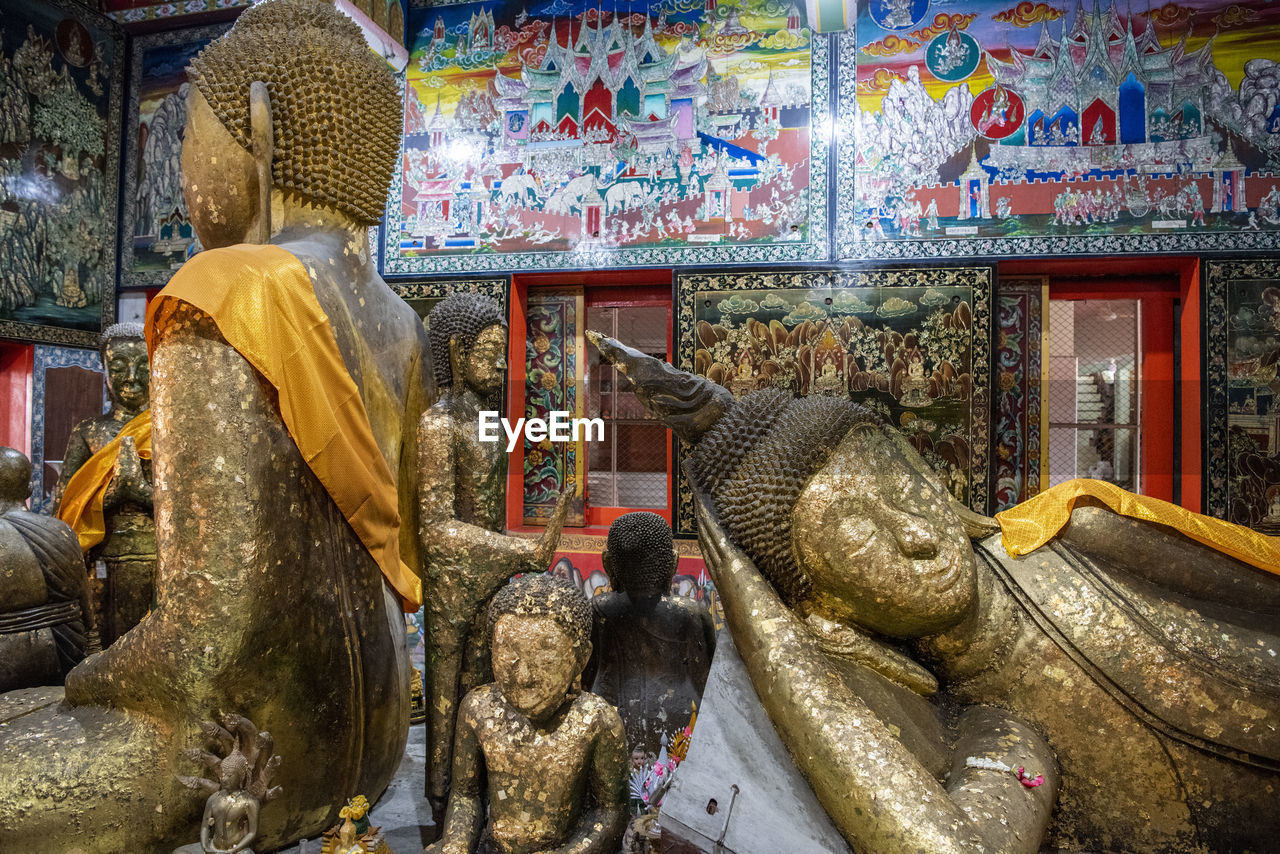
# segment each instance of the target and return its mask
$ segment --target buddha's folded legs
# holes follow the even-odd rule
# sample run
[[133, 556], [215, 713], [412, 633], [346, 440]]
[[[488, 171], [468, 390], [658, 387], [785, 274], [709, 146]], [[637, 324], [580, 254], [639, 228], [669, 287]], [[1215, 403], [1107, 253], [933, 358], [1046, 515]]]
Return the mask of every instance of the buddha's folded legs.
[[164, 838], [175, 828], [192, 827], [199, 820], [200, 800], [176, 781], [178, 753], [172, 745], [188, 736], [149, 717], [130, 712], [67, 705], [62, 688], [39, 688], [0, 694], [0, 850], [39, 854], [78, 851], [88, 854], [128, 851], [132, 840]]

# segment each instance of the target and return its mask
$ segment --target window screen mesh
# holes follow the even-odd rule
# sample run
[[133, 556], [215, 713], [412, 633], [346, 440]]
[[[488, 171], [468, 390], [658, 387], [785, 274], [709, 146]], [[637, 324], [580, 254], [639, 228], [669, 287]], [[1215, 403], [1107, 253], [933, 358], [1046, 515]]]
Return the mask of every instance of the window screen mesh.
[[[635, 395], [631, 383], [612, 366], [602, 363], [596, 348], [588, 348], [587, 379], [587, 417], [601, 417], [605, 423], [604, 440], [586, 443], [588, 504], [597, 507], [662, 508], [668, 507], [667, 456], [667, 431], [664, 425], [648, 413]], [[668, 312], [665, 306], [600, 307], [587, 305], [588, 328], [600, 331], [650, 355], [666, 360]]]
[[1049, 421], [1048, 447], [1050, 486], [1079, 476], [1111, 482], [1133, 491], [1139, 491], [1139, 411], [1141, 350], [1138, 302], [1131, 300], [1052, 301], [1049, 327], [1050, 353], [1048, 393]]

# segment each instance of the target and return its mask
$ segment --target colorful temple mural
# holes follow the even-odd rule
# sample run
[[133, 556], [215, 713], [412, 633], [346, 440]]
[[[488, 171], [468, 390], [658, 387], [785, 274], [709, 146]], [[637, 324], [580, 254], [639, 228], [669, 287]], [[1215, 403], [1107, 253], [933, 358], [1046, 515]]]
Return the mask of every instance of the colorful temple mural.
[[122, 284], [126, 286], [163, 286], [184, 261], [202, 248], [194, 233], [182, 191], [181, 150], [187, 112], [187, 64], [212, 40], [230, 28], [230, 23], [139, 36], [134, 42], [126, 124], [126, 160], [124, 166], [124, 188], [122, 258]]
[[839, 196], [856, 200], [840, 210], [837, 243], [840, 257], [1054, 253], [1269, 248], [1280, 246], [1280, 55], [1280, 9], [1266, 2], [1229, 3], [1212, 0], [1148, 7], [1097, 0], [974, 4], [954, 13], [940, 3], [871, 0], [855, 36], [841, 36], [842, 69], [857, 70], [841, 80], [838, 169]]
[[39, 4], [0, 0], [0, 159], [0, 337], [88, 346], [96, 345], [98, 331], [115, 316], [118, 165], [120, 153], [123, 37], [113, 22], [68, 0]]
[[562, 0], [530, 9], [480, 3], [414, 10], [416, 31], [405, 87], [405, 140], [401, 174], [393, 187], [386, 234], [386, 270], [390, 273], [525, 266], [581, 267], [606, 254], [612, 264], [704, 263], [719, 260], [775, 260], [826, 257], [825, 145], [809, 129], [827, 111], [826, 40], [813, 40], [799, 6], [774, 0], [677, 0], [625, 10]]

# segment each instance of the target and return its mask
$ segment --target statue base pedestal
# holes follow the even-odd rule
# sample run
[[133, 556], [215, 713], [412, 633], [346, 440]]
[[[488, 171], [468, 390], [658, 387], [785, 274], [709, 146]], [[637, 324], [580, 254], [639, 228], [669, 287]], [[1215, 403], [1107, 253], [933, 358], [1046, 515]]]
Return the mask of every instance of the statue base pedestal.
[[663, 803], [659, 818], [665, 851], [755, 854], [759, 852], [786, 852], [790, 854], [852, 854], [788, 754], [760, 702], [727, 630], [719, 635], [688, 756], [679, 767]]

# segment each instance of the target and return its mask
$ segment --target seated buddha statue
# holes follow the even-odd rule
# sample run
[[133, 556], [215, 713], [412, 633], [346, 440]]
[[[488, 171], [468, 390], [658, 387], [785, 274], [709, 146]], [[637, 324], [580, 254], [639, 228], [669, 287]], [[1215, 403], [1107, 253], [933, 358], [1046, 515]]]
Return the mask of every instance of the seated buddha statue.
[[31, 463], [24, 454], [12, 448], [0, 447], [0, 691], [61, 683], [68, 671], [84, 658], [86, 650], [85, 611], [88, 605], [84, 566], [74, 532], [62, 521], [29, 511], [26, 506], [31, 490]]
[[418, 317], [379, 277], [368, 243], [368, 227], [382, 216], [402, 129], [401, 101], [392, 72], [368, 47], [357, 25], [324, 0], [271, 0], [246, 9], [228, 34], [213, 42], [193, 61], [182, 165], [185, 199], [204, 251], [188, 261], [149, 306], [157, 548], [157, 606], [136, 627], [69, 673], [65, 689], [13, 692], [0, 698], [0, 850], [32, 853], [156, 851], [193, 838], [202, 813], [177, 780], [179, 748], [200, 743], [200, 720], [232, 708], [275, 735], [282, 795], [259, 820], [254, 847], [269, 851], [333, 825], [344, 800], [356, 791], [378, 797], [401, 760], [408, 730], [408, 666], [402, 610], [419, 602], [412, 479], [417, 422], [434, 392], [425, 332]]
[[486, 609], [494, 682], [471, 689], [459, 704], [453, 758], [453, 785], [441, 839], [426, 849], [426, 854], [520, 854], [547, 852], [610, 854], [617, 851], [626, 825], [627, 758], [622, 722], [616, 709], [601, 697], [581, 689], [581, 675], [591, 653], [592, 612], [584, 595], [571, 584], [546, 573], [521, 576], [497, 592]]
[[[726, 389], [590, 332], [601, 353], [633, 381], [642, 400], [694, 448], [686, 466], [695, 487], [700, 541], [732, 634], [765, 711], [835, 825], [856, 851], [1035, 852], [1042, 848], [1158, 852], [1267, 850], [1280, 828], [1275, 799], [1280, 786], [1280, 636], [1280, 578], [1249, 561], [1248, 531], [1121, 491], [1067, 484], [1082, 500], [1062, 504], [1054, 494], [997, 525], [959, 505], [906, 441], [871, 411], [850, 401], [765, 390], [735, 403]], [[1044, 542], [1006, 551], [1005, 536], [1021, 527], [1045, 527]]]
[[591, 690], [618, 708], [626, 729], [628, 748], [657, 756], [664, 738], [684, 729], [690, 722], [705, 687], [715, 646], [715, 631], [709, 611], [690, 598], [670, 594], [677, 563], [670, 525], [656, 513], [640, 511], [620, 515], [610, 526], [602, 561], [613, 590], [591, 598], [595, 616]]

